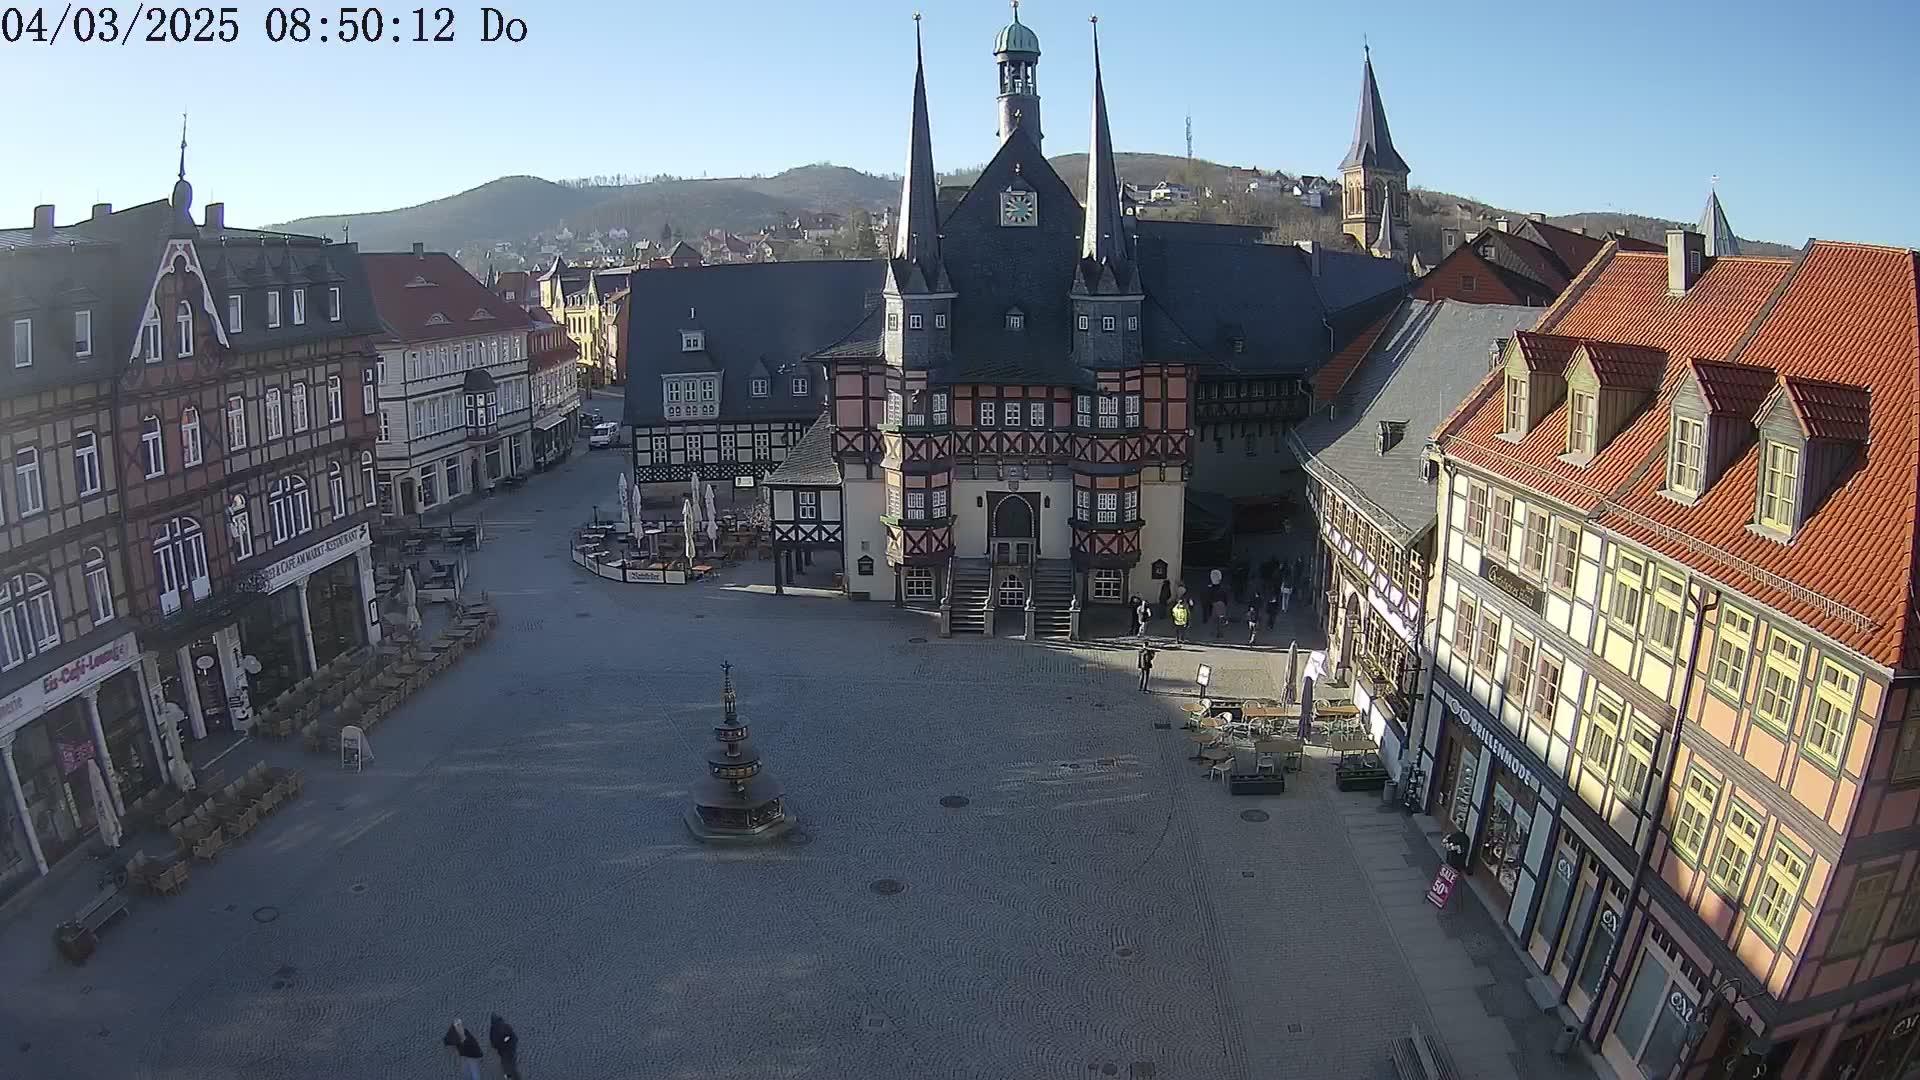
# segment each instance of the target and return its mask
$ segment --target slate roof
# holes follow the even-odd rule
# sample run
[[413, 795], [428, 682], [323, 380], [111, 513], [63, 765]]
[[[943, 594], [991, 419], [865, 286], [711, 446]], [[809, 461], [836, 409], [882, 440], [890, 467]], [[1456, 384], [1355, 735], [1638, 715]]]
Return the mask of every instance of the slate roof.
[[803, 486], [836, 487], [842, 483], [842, 472], [833, 450], [833, 437], [836, 430], [829, 411], [822, 413], [797, 444], [789, 449], [784, 461], [765, 479], [764, 484], [775, 486]]
[[[1489, 345], [1532, 324], [1542, 313], [1540, 308], [1412, 300], [1399, 303], [1380, 325], [1380, 332], [1331, 409], [1320, 407], [1288, 436], [1307, 471], [1353, 504], [1396, 543], [1408, 547], [1434, 526], [1437, 516], [1437, 489], [1421, 477], [1427, 435], [1453, 405], [1472, 391], [1486, 373]], [[1384, 454], [1378, 451], [1380, 421], [1405, 423], [1404, 436]]]
[[1716, 191], [1711, 191], [1696, 229], [1705, 237], [1705, 254], [1709, 257], [1741, 254], [1741, 243], [1729, 223]]
[[533, 324], [530, 315], [517, 303], [501, 299], [445, 252], [428, 252], [418, 255], [407, 253], [368, 253], [362, 256], [388, 340], [409, 343], [426, 343], [481, 334], [526, 330]]
[[[624, 422], [635, 426], [663, 421], [661, 374], [713, 369], [722, 373], [721, 404], [723, 417], [811, 418], [818, 414], [826, 391], [817, 365], [803, 368], [811, 381], [806, 396], [791, 395], [791, 369], [846, 335], [848, 327], [859, 324], [882, 284], [885, 262], [877, 260], [723, 264], [633, 275], [629, 289], [628, 376]], [[681, 352], [681, 330], [698, 329], [706, 335], [703, 353]], [[751, 398], [749, 379], [769, 377], [769, 396]]]
[[[1758, 444], [1743, 449], [1699, 501], [1687, 506], [1662, 494], [1667, 411], [1661, 403], [1683, 373], [1698, 365], [1669, 363], [1663, 393], [1582, 470], [1556, 460], [1566, 427], [1562, 405], [1517, 444], [1498, 439], [1500, 398], [1490, 379], [1437, 434], [1449, 455], [1596, 516], [1600, 524], [1711, 577], [1724, 586], [1803, 622], [1888, 667], [1920, 667], [1920, 621], [1913, 617], [1916, 521], [1920, 513], [1920, 415], [1920, 263], [1910, 250], [1816, 241], [1796, 261], [1748, 256], [1719, 256], [1684, 296], [1668, 296], [1665, 255], [1619, 251], [1611, 244], [1544, 318], [1542, 327], [1559, 333], [1646, 345], [1676, 357], [1698, 357], [1777, 372], [1799, 394], [1817, 426], [1835, 436], [1866, 436], [1843, 480], [1817, 505], [1790, 544], [1751, 531], [1758, 469]], [[1820, 384], [1861, 389], [1833, 392]]]
[[1363, 165], [1372, 168], [1406, 173], [1410, 171], [1408, 165], [1393, 146], [1384, 106], [1380, 98], [1369, 51], [1363, 64], [1363, 81], [1353, 142], [1341, 165], [1342, 169]]

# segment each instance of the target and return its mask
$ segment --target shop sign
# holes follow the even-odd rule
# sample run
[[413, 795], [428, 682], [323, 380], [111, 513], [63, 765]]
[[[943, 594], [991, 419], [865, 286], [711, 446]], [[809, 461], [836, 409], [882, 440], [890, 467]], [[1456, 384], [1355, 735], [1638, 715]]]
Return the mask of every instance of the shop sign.
[[263, 572], [266, 592], [274, 592], [346, 554], [371, 545], [369, 523], [362, 522], [355, 527], [271, 564]]
[[83, 690], [132, 665], [138, 658], [134, 635], [129, 633], [44, 675], [39, 681], [29, 684], [0, 700], [0, 731], [8, 730], [61, 703]]
[[1436, 685], [1435, 689], [1452, 711], [1506, 767], [1513, 775], [1537, 793], [1541, 790], [1541, 784], [1528, 764], [1503, 739], [1504, 732], [1496, 733], [1470, 710], [1462, 705], [1449, 693]]
[[1540, 589], [1503, 566], [1488, 559], [1482, 559], [1480, 569], [1482, 577], [1535, 613], [1539, 614], [1544, 612], [1544, 598]]
[[629, 570], [626, 575], [628, 582], [639, 583], [665, 583], [665, 572], [660, 570]]
[[90, 761], [94, 759], [95, 753], [94, 744], [89, 740], [70, 741], [62, 740], [58, 744], [58, 751], [62, 775], [70, 775], [82, 768]]
[[1442, 862], [1427, 893], [1427, 900], [1437, 908], [1445, 909], [1460, 873], [1454, 867]]

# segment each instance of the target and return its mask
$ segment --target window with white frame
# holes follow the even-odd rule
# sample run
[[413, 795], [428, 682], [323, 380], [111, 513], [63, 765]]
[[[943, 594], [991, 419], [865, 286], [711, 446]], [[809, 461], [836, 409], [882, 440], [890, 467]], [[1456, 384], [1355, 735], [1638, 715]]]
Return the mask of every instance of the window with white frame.
[[244, 331], [244, 303], [242, 294], [230, 294], [227, 298], [227, 330], [229, 334], [236, 334]]
[[281, 304], [281, 293], [277, 290], [269, 290], [266, 295], [266, 323], [268, 328], [278, 328], [282, 325]]
[[719, 457], [722, 462], [733, 462], [737, 460], [738, 454], [737, 434], [731, 432], [719, 434]]
[[791, 391], [793, 396], [799, 397], [803, 397], [807, 395], [809, 390], [809, 381], [807, 377], [803, 376], [796, 376], [791, 381]]
[[1131, 522], [1140, 520], [1140, 493], [1138, 489], [1128, 489], [1123, 492], [1123, 505], [1124, 515], [1123, 520]]
[[1831, 769], [1837, 769], [1845, 749], [1853, 715], [1855, 694], [1859, 681], [1858, 675], [1824, 658], [1820, 666], [1815, 696], [1810, 707], [1803, 743], [1806, 753]]
[[193, 355], [194, 347], [194, 317], [191, 305], [185, 301], [180, 301], [176, 306], [175, 318], [177, 333], [178, 357], [189, 357]]
[[291, 290], [292, 323], [297, 326], [304, 325], [306, 321], [306, 310], [307, 292], [305, 287], [296, 287]]
[[1076, 328], [1080, 331], [1087, 331], [1090, 327], [1090, 317], [1083, 314], [1076, 317]]
[[0, 592], [0, 669], [10, 669], [48, 649], [60, 645], [60, 625], [51, 587], [43, 576], [33, 573], [18, 573], [9, 577]]
[[265, 436], [269, 441], [281, 438], [284, 433], [284, 424], [282, 408], [282, 394], [278, 387], [271, 387], [265, 390], [263, 409]]
[[154, 548], [158, 573], [157, 581], [163, 615], [179, 610], [184, 592], [195, 599], [204, 599], [210, 592], [204, 541], [200, 526], [194, 519], [182, 517], [163, 522], [155, 531]]
[[15, 447], [13, 465], [17, 516], [24, 518], [44, 511], [44, 490], [41, 479], [39, 457], [37, 447]]
[[244, 405], [244, 399], [237, 395], [228, 397], [226, 412], [227, 446], [228, 451], [243, 449], [247, 444], [247, 429]]
[[949, 489], [943, 487], [931, 489], [930, 494], [929, 516], [936, 520], [948, 518], [949, 514]]
[[949, 422], [949, 394], [945, 391], [937, 391], [932, 394], [932, 425], [937, 426], [946, 426]]
[[1048, 425], [1048, 403], [1035, 401], [1028, 404], [1028, 420], [1029, 426], [1038, 429], [1045, 429]]
[[903, 395], [898, 391], [887, 391], [883, 423], [892, 426], [899, 426], [903, 422], [904, 404]]
[[160, 316], [156, 306], [150, 303], [141, 327], [140, 350], [141, 357], [145, 363], [159, 363], [163, 358], [163, 335]]
[[200, 420], [197, 409], [191, 405], [183, 407], [181, 419], [181, 437], [182, 459], [184, 466], [196, 466], [202, 464], [203, 454]]
[[109, 568], [103, 550], [98, 547], [87, 548], [84, 573], [92, 620], [96, 626], [110, 621], [115, 617]]
[[1644, 600], [1645, 562], [1621, 550], [1616, 556], [1616, 563], [1609, 585], [1607, 614], [1620, 628], [1631, 631], [1638, 628]]
[[347, 511], [346, 491], [343, 468], [338, 462], [329, 463], [328, 481], [329, 504], [332, 514], [336, 517], [344, 515]]
[[92, 313], [90, 308], [74, 311], [74, 358], [85, 359], [91, 357], [93, 350]]
[[1753, 718], [1783, 737], [1790, 731], [1796, 712], [1798, 690], [1805, 654], [1804, 645], [1771, 628], [1759, 686], [1753, 709]]
[[342, 298], [341, 289], [335, 285], [328, 288], [328, 321], [339, 322], [342, 317]]
[[761, 461], [771, 461], [771, 433], [766, 431], [756, 431], [753, 436], [753, 448], [755, 459]]
[[1105, 332], [1111, 332], [1116, 330], [1117, 326], [1116, 318], [1113, 316], [1102, 316], [1102, 330]]
[[904, 597], [910, 601], [931, 601], [934, 597], [935, 576], [933, 567], [906, 567], [903, 574]]
[[927, 516], [927, 492], [923, 489], [910, 489], [905, 492], [905, 515], [907, 519], [915, 521], [924, 521]]
[[1124, 419], [1125, 427], [1129, 429], [1136, 429], [1140, 427], [1142, 422], [1142, 397], [1138, 394], [1127, 394], [1124, 399], [1125, 415]]
[[1080, 394], [1075, 397], [1075, 425], [1083, 429], [1092, 427], [1092, 396], [1085, 394]]
[[696, 376], [671, 376], [663, 379], [663, 414], [669, 419], [714, 418], [718, 416], [718, 375], [700, 375]]
[[102, 488], [97, 435], [92, 431], [80, 431], [74, 437], [73, 450], [76, 486], [79, 494], [84, 495], [98, 494]]
[[903, 517], [904, 505], [904, 498], [900, 488], [889, 485], [886, 490], [886, 511], [887, 515], [897, 520]]
[[997, 401], [983, 400], [977, 403], [977, 426], [984, 428], [995, 426], [997, 418]]
[[161, 422], [158, 416], [150, 415], [143, 418], [143, 429], [141, 438], [145, 469], [145, 476], [150, 479], [164, 474], [165, 468], [164, 449]]
[[1092, 599], [1098, 601], [1119, 601], [1122, 597], [1123, 584], [1122, 573], [1119, 569], [1105, 568], [1095, 568], [1090, 579], [1090, 594]]
[[704, 333], [700, 331], [681, 331], [681, 351], [686, 352], [698, 352], [704, 350]]
[[819, 493], [814, 491], [797, 491], [796, 496], [797, 519], [803, 521], [814, 521], [819, 519]]
[[1105, 394], [1098, 397], [1098, 426], [1102, 429], [1117, 429], [1120, 425], [1120, 400], [1117, 395]]
[[235, 563], [252, 557], [254, 553], [253, 538], [251, 527], [250, 504], [245, 493], [236, 493], [230, 501], [232, 505], [228, 507], [229, 534], [233, 547], [233, 556]]
[[1673, 419], [1669, 457], [1670, 463], [1669, 486], [1679, 493], [1688, 496], [1699, 495], [1704, 465], [1704, 422], [1699, 419], [1676, 415]]
[[342, 380], [338, 375], [327, 377], [328, 423], [341, 423], [344, 418], [344, 408]]
[[457, 497], [463, 492], [461, 463], [457, 457], [450, 457], [443, 463], [443, 473], [446, 489], [446, 496], [449, 500]]
[[1550, 571], [1549, 584], [1552, 589], [1563, 593], [1572, 591], [1575, 583], [1580, 544], [1580, 530], [1577, 526], [1564, 522], [1555, 522], [1553, 526], [1554, 535], [1550, 559]]
[[1088, 488], [1076, 487], [1074, 491], [1074, 501], [1075, 519], [1082, 521], [1091, 520], [1092, 495]]
[[370, 415], [374, 413], [376, 406], [376, 368], [368, 365], [363, 371], [361, 398], [363, 415]]
[[1662, 571], [1656, 571], [1648, 609], [1647, 636], [1649, 646], [1668, 657], [1674, 656], [1678, 647], [1684, 607], [1684, 586], [1680, 579]]
[[291, 430], [295, 433], [306, 431], [310, 426], [310, 416], [307, 395], [307, 384], [296, 381], [292, 386], [289, 392], [291, 421]]
[[1096, 495], [1096, 521], [1100, 524], [1115, 524], [1118, 520], [1119, 492], [1115, 491], [1098, 491]]
[[906, 398], [906, 413], [904, 420], [906, 425], [918, 428], [925, 427], [927, 423], [927, 403], [929, 395], [926, 390], [915, 390]]
[[750, 380], [749, 387], [750, 396], [757, 398], [767, 397], [769, 393], [769, 380], [765, 378], [755, 378]]

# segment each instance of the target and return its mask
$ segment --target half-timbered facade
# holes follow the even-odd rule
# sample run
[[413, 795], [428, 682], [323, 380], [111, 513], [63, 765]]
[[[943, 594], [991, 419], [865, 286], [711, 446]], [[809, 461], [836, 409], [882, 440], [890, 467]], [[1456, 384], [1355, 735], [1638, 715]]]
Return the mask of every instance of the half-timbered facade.
[[0, 320], [7, 332], [0, 349], [0, 597], [0, 804], [0, 897], [33, 879], [80, 844], [97, 820], [87, 763], [100, 767], [116, 812], [162, 780], [141, 691], [122, 547], [113, 397], [116, 348], [126, 344], [109, 317], [117, 291], [116, 246], [81, 235], [71, 226], [55, 228], [53, 206], [36, 207], [32, 228], [0, 230]]
[[417, 243], [412, 253], [370, 253], [362, 256], [384, 333], [379, 340], [377, 462], [384, 514], [423, 514], [494, 489], [502, 481], [531, 471], [535, 460], [529, 342], [532, 320], [526, 309], [491, 292], [447, 254], [426, 251]]
[[843, 554], [845, 543], [842, 474], [833, 452], [834, 432], [830, 416], [822, 415], [792, 449], [783, 462], [766, 479], [770, 531], [775, 561], [775, 587], [777, 593], [809, 565], [815, 551]]
[[132, 614], [138, 619], [146, 676], [158, 701], [181, 706], [192, 736], [248, 726], [254, 702], [278, 693], [330, 658], [378, 636], [372, 612], [368, 525], [372, 513], [374, 392], [370, 336], [379, 330], [356, 249], [315, 238], [228, 228], [221, 204], [209, 205], [201, 224], [191, 218], [192, 188], [182, 178], [171, 200], [135, 207], [80, 227], [121, 245], [123, 291], [109, 316], [124, 340], [116, 357], [115, 464], [121, 483]]
[[1324, 618], [1332, 668], [1351, 684], [1390, 770], [1397, 775], [1418, 691], [1420, 642], [1437, 524], [1435, 473], [1426, 456], [1426, 438], [1451, 405], [1467, 395], [1486, 373], [1488, 355], [1540, 313], [1523, 308], [1404, 301], [1368, 339], [1372, 345], [1341, 387], [1331, 387], [1324, 406], [1288, 436], [1309, 478], [1308, 496], [1317, 518], [1322, 572], [1314, 580], [1292, 582], [1295, 602], [1314, 605]]
[[1631, 252], [1609, 243], [1532, 330], [1517, 333], [1481, 386], [1436, 433], [1443, 537], [1435, 575], [1431, 692], [1416, 737], [1430, 805], [1473, 840], [1472, 863], [1506, 906], [1505, 923], [1550, 978], [1584, 1036], [1621, 1076], [1899, 1077], [1912, 1057], [1920, 930], [1920, 639], [1914, 630], [1916, 429], [1916, 255], [1909, 251], [1815, 242], [1794, 260], [1706, 254], [1700, 233], [1674, 231], [1664, 253]]
[[532, 449], [536, 468], [544, 468], [570, 457], [578, 438], [580, 419], [580, 394], [576, 366], [578, 348], [544, 307], [527, 307], [529, 318], [529, 365], [532, 399]]

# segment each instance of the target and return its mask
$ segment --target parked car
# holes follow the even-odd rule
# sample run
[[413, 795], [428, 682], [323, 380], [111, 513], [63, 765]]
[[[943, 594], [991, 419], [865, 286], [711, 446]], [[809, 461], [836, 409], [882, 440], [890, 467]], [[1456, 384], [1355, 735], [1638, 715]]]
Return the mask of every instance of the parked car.
[[617, 423], [609, 422], [602, 422], [594, 425], [589, 436], [589, 449], [618, 446], [622, 444], [620, 440], [620, 427]]

